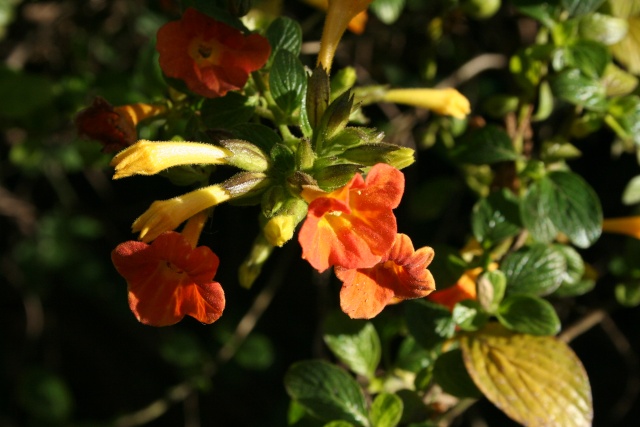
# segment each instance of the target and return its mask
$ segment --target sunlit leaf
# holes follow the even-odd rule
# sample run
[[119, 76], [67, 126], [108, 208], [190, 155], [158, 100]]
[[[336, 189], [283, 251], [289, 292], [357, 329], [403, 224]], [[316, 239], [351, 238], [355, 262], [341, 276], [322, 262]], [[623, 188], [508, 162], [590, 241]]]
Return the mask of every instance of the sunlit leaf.
[[534, 335], [554, 335], [558, 333], [561, 326], [560, 321], [552, 305], [546, 300], [530, 295], [514, 294], [506, 297], [502, 302], [497, 310], [496, 315], [501, 324], [514, 331]]
[[279, 50], [284, 50], [288, 51], [294, 55], [299, 55], [302, 43], [302, 30], [297, 22], [285, 16], [281, 16], [273, 21], [268, 28], [265, 34], [271, 47], [273, 56]]
[[372, 427], [393, 427], [397, 426], [401, 419], [403, 410], [403, 402], [397, 395], [389, 393], [380, 393], [374, 400], [371, 405], [370, 416]]
[[287, 114], [291, 114], [299, 108], [306, 90], [307, 78], [303, 65], [295, 55], [286, 50], [279, 50], [275, 55], [269, 78], [270, 87], [273, 97], [280, 108]]
[[566, 269], [566, 262], [562, 254], [551, 246], [539, 243], [530, 246], [526, 246], [506, 256], [502, 263], [501, 268], [507, 279], [507, 293], [524, 293], [534, 295], [546, 295], [554, 291], [560, 284], [564, 273]]
[[481, 331], [462, 336], [460, 342], [465, 364], [470, 375], [476, 385], [490, 401], [514, 420], [524, 425], [541, 427], [546, 426], [581, 427], [591, 426], [593, 411], [590, 385], [585, 371], [580, 361], [567, 344], [549, 336], [534, 336], [510, 332], [499, 325], [493, 324]]

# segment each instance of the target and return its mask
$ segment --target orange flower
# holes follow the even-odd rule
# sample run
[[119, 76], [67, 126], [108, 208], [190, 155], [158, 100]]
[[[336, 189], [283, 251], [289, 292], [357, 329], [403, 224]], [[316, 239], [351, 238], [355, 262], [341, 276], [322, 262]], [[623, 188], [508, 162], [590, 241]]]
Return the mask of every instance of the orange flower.
[[324, 193], [304, 190], [302, 196], [310, 202], [307, 217], [300, 230], [299, 241], [302, 247], [302, 256], [316, 269], [321, 272], [334, 265], [350, 269], [373, 267], [393, 244], [397, 231], [396, 219], [392, 211], [399, 204], [404, 188], [404, 176], [400, 171], [386, 164], [378, 164], [372, 167], [365, 181], [360, 174], [356, 174], [347, 185], [330, 193]]
[[168, 77], [184, 80], [191, 91], [205, 97], [223, 97], [229, 90], [240, 90], [248, 80], [249, 73], [261, 68], [269, 57], [271, 49], [267, 39], [257, 34], [245, 36], [238, 30], [214, 19], [192, 8], [188, 8], [184, 13], [181, 20], [169, 22], [160, 28], [157, 34], [157, 44], [156, 48], [160, 55], [159, 59], [160, 67]]
[[104, 145], [103, 152], [117, 152], [135, 143], [137, 139], [137, 133], [136, 126], [141, 120], [162, 114], [166, 111], [166, 106], [139, 103], [115, 107], [101, 97], [96, 97], [91, 106], [81, 111], [76, 117], [75, 123], [79, 134], [100, 142]]
[[401, 300], [425, 297], [435, 289], [435, 283], [432, 275], [427, 268], [434, 256], [434, 250], [428, 246], [415, 250], [409, 237], [403, 234], [397, 234], [393, 245], [376, 265], [370, 268], [348, 269], [336, 267], [336, 276], [344, 283], [340, 293], [340, 304], [343, 311], [352, 318], [370, 319], [380, 313], [386, 305]]
[[640, 216], [631, 216], [629, 217], [611, 218], [603, 220], [602, 230], [605, 232], [623, 234], [633, 237], [640, 240]]
[[[348, 29], [355, 34], [361, 34], [364, 32], [368, 17], [366, 9], [356, 15], [350, 20], [348, 25]], [[327, 10], [329, 6], [328, 0], [302, 0], [306, 3], [312, 6], [322, 10]]]
[[138, 241], [129, 241], [118, 245], [112, 253], [112, 260], [118, 272], [127, 280], [130, 309], [141, 323], [156, 326], [168, 326], [179, 322], [186, 315], [193, 317], [203, 323], [209, 324], [217, 320], [222, 314], [225, 304], [225, 297], [221, 285], [213, 280], [219, 264], [218, 257], [206, 246], [196, 247], [190, 243], [188, 236], [172, 231], [162, 234], [150, 244]]
[[428, 299], [446, 307], [451, 311], [458, 302], [469, 299], [475, 300], [477, 296], [476, 283], [477, 278], [483, 270], [481, 266], [467, 271], [463, 274], [453, 286], [431, 293], [428, 297]]

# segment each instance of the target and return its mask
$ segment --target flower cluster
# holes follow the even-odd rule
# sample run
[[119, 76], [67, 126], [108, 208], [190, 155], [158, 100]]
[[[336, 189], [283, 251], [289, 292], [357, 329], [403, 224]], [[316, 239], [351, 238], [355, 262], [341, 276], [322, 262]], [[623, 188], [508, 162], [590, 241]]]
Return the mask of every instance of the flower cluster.
[[[260, 206], [261, 232], [239, 270], [239, 284], [250, 287], [273, 250], [292, 240], [298, 227], [302, 256], [319, 273], [333, 267], [337, 278], [343, 282], [339, 306], [352, 318], [374, 318], [388, 305], [408, 299], [425, 297], [435, 290], [435, 281], [428, 268], [435, 254], [430, 247], [415, 249], [408, 235], [399, 233], [394, 210], [400, 203], [404, 190], [404, 174], [399, 170], [413, 163], [413, 150], [382, 142], [382, 132], [350, 125], [350, 117], [359, 107], [350, 91], [355, 79], [333, 94], [330, 70], [338, 42], [353, 18], [362, 19], [371, 0], [346, 1], [330, 0], [326, 4], [327, 13], [316, 70], [309, 76], [291, 52], [292, 40], [272, 36], [269, 40], [281, 40], [283, 46], [271, 45], [265, 36], [248, 30], [239, 19], [222, 22], [196, 9], [186, 8], [180, 20], [167, 23], [158, 30], [157, 45], [160, 66], [173, 90], [186, 92], [160, 108], [112, 107], [101, 98], [77, 117], [78, 131], [105, 143], [105, 151], [118, 151], [110, 163], [115, 169], [114, 179], [161, 173], [195, 189], [170, 199], [155, 202], [133, 222], [132, 229], [140, 238], [120, 244], [112, 253], [112, 262], [128, 284], [130, 309], [141, 323], [157, 326], [173, 325], [187, 315], [207, 324], [219, 319], [226, 304], [221, 285], [213, 280], [220, 260], [207, 246], [197, 246], [203, 225], [217, 205], [229, 201]], [[375, 101], [408, 103], [460, 118], [469, 112], [469, 102], [455, 90], [387, 89], [377, 93]], [[147, 112], [145, 117], [190, 114], [200, 141], [137, 140], [136, 124], [144, 117], [132, 111]], [[208, 98], [219, 98], [223, 109], [229, 92], [236, 92], [232, 99], [243, 99], [243, 108], [251, 108], [253, 116], [272, 123], [279, 135], [256, 121], [224, 130], [224, 137], [211, 136], [208, 117], [218, 112], [204, 109]], [[223, 182], [212, 184], [212, 171], [218, 166], [241, 169]], [[304, 85], [284, 94], [281, 86], [304, 80]], [[181, 232], [174, 231], [184, 224]]]

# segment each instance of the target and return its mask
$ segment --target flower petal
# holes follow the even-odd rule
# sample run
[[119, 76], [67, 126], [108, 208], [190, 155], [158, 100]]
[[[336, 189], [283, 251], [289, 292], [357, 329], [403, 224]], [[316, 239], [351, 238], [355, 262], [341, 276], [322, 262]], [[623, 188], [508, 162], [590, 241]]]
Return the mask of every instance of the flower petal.
[[167, 326], [177, 323], [187, 314], [204, 323], [211, 323], [220, 317], [225, 305], [224, 293], [219, 283], [212, 281], [218, 266], [218, 257], [207, 247], [192, 249], [189, 242], [179, 233], [168, 232], [161, 235], [150, 245], [142, 242], [130, 241], [119, 245], [112, 253], [112, 260], [118, 272], [126, 279], [128, 286], [130, 309], [141, 323], [156, 326]]
[[342, 310], [350, 317], [356, 319], [369, 319], [374, 317], [381, 312], [388, 303], [393, 299], [394, 295], [393, 290], [379, 285], [376, 277], [376, 271], [372, 269], [354, 269], [348, 270], [336, 269], [336, 274], [341, 271], [338, 277], [345, 282], [340, 292], [340, 305]]

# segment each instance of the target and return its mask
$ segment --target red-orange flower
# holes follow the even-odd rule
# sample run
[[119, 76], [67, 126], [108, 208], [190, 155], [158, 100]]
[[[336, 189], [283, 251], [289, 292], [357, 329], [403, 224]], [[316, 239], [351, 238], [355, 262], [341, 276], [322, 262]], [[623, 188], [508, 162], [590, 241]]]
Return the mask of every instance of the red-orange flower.
[[309, 205], [307, 217], [299, 232], [299, 241], [302, 247], [302, 256], [317, 270], [321, 272], [334, 265], [349, 269], [373, 267], [393, 244], [397, 231], [396, 219], [392, 211], [399, 204], [404, 188], [404, 176], [400, 171], [388, 165], [380, 163], [372, 167], [365, 180], [357, 173], [347, 185], [330, 193], [320, 193], [303, 191], [303, 195], [307, 200], [312, 199]]
[[344, 283], [340, 293], [340, 304], [343, 311], [352, 318], [361, 318], [368, 319], [374, 317], [382, 311], [386, 305], [401, 300], [425, 297], [435, 289], [435, 282], [431, 273], [427, 268], [434, 256], [434, 250], [428, 246], [415, 250], [409, 237], [403, 234], [397, 234], [394, 244], [376, 265], [370, 268], [348, 269], [336, 267], [335, 272], [338, 278]]
[[428, 297], [428, 299], [446, 307], [451, 311], [458, 302], [469, 299], [473, 300], [477, 299], [476, 281], [483, 269], [480, 267], [466, 271], [453, 286], [431, 293]]
[[175, 232], [166, 232], [158, 237], [150, 244], [138, 241], [129, 241], [118, 245], [112, 253], [112, 260], [117, 270], [127, 280], [130, 308], [138, 320], [142, 323], [154, 326], [167, 326], [177, 323], [186, 315], [193, 317], [203, 323], [212, 323], [221, 316], [225, 305], [225, 297], [221, 285], [213, 280], [219, 264], [218, 257], [206, 246], [194, 248], [182, 234]]
[[159, 115], [166, 112], [166, 106], [160, 105], [138, 103], [119, 106], [115, 107], [101, 97], [96, 97], [91, 106], [83, 110], [76, 116], [75, 123], [79, 134], [102, 143], [104, 153], [116, 152], [128, 147], [138, 140], [136, 126], [142, 120]]
[[184, 80], [190, 90], [197, 94], [207, 97], [223, 97], [229, 90], [240, 90], [248, 80], [249, 73], [262, 67], [270, 56], [271, 48], [267, 39], [257, 34], [244, 35], [238, 30], [214, 19], [192, 8], [188, 8], [184, 13], [181, 20], [169, 22], [160, 28], [157, 34], [157, 44], [156, 48], [160, 55], [159, 59], [160, 67], [168, 77]]

